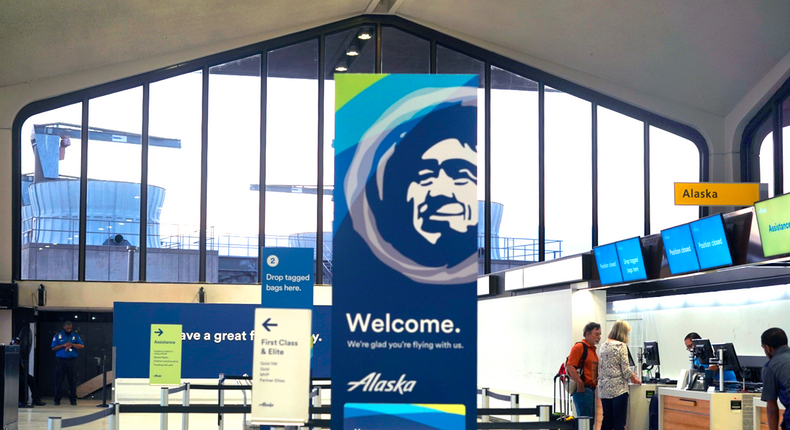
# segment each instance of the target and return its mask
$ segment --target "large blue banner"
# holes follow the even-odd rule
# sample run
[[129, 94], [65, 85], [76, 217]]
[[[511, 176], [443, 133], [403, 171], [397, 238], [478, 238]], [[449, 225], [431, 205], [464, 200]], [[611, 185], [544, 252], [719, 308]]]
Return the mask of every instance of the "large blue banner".
[[[252, 374], [254, 327], [254, 311], [260, 305], [242, 304], [158, 303], [141, 303], [115, 302], [114, 307], [113, 341], [116, 348], [116, 378], [149, 378], [150, 338], [150, 324], [182, 324], [182, 378], [217, 378], [220, 373], [231, 375]], [[312, 328], [313, 341], [312, 378], [326, 378], [330, 377], [331, 311], [330, 306], [314, 306]]]
[[476, 392], [477, 304], [476, 300], [477, 252], [477, 75], [336, 75], [336, 96], [334, 258], [333, 263], [332, 428], [400, 428], [476, 428]]

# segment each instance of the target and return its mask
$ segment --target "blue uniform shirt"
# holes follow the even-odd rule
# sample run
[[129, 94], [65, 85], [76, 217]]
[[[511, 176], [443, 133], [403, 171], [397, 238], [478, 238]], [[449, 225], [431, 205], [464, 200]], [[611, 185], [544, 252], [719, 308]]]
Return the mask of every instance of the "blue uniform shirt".
[[774, 355], [763, 368], [762, 372], [763, 388], [761, 396], [761, 400], [766, 401], [774, 401], [779, 400], [785, 407], [785, 411], [783, 419], [784, 423], [790, 423], [790, 393], [787, 388], [790, 388], [790, 348], [783, 346], [775, 350]]
[[[79, 344], [84, 345], [84, 344], [79, 335], [74, 331], [67, 335], [65, 331], [61, 331], [53, 337], [51, 348], [70, 342], [73, 344]], [[57, 358], [76, 358], [78, 354], [75, 348], [62, 348], [56, 351], [55, 352]]]
[[[724, 381], [727, 382], [733, 382], [733, 381], [737, 382], [737, 378], [734, 371], [728, 370], [724, 370]], [[695, 356], [694, 361], [694, 366], [697, 368], [702, 367], [707, 371], [710, 365], [701, 364], [699, 360]], [[714, 376], [714, 380], [719, 380], [719, 373], [720, 372], [716, 371]]]

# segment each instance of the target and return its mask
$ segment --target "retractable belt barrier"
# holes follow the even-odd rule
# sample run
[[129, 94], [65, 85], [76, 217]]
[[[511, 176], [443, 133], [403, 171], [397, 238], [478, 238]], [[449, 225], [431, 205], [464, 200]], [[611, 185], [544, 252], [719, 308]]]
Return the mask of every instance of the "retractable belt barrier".
[[[188, 413], [218, 414], [218, 426], [222, 430], [223, 414], [251, 413], [251, 405], [245, 405], [225, 405], [222, 393], [226, 390], [238, 391], [251, 389], [251, 385], [221, 385], [226, 379], [245, 379], [249, 377], [225, 377], [221, 375], [218, 385], [202, 385], [186, 383], [176, 388], [162, 388], [160, 404], [130, 404], [124, 405], [113, 403], [103, 410], [86, 416], [64, 419], [57, 417], [49, 417], [48, 430], [59, 430], [89, 423], [109, 416], [109, 430], [119, 430], [119, 413], [161, 413], [160, 430], [167, 430], [167, 413], [179, 413], [183, 415], [182, 430], [188, 430]], [[490, 392], [487, 388], [478, 389], [478, 394], [482, 394], [483, 406], [477, 410], [477, 415], [483, 418], [477, 425], [477, 429], [534, 429], [557, 430], [592, 430], [592, 419], [588, 417], [559, 421], [551, 421], [552, 409], [551, 405], [542, 405], [532, 408], [518, 408], [518, 394], [504, 395]], [[322, 414], [331, 414], [331, 407], [321, 405], [321, 386], [314, 386], [310, 393], [312, 405], [309, 409], [312, 418], [301, 427], [320, 428], [330, 428], [331, 419], [318, 419]], [[219, 394], [219, 405], [190, 405], [189, 395], [192, 389], [217, 390]], [[511, 408], [487, 408], [490, 398], [511, 402]], [[183, 392], [182, 405], [169, 405], [169, 395]], [[489, 415], [511, 415], [513, 421], [490, 422]], [[538, 422], [519, 422], [518, 417], [522, 415], [538, 416]]]
[[49, 430], [59, 430], [70, 427], [74, 427], [86, 424], [109, 416], [109, 430], [119, 430], [119, 403], [112, 403], [105, 408], [105, 409], [95, 413], [84, 416], [65, 419], [58, 417], [49, 417], [47, 428]]

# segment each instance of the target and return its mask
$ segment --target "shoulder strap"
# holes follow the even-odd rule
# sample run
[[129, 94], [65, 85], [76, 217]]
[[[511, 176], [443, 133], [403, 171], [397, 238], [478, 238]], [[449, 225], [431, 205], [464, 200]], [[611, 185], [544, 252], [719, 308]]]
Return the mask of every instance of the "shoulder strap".
[[583, 353], [580, 361], [580, 365], [579, 367], [582, 373], [584, 368], [584, 364], [588, 354], [588, 347], [586, 343], [582, 342], [577, 342], [582, 344], [583, 348]]

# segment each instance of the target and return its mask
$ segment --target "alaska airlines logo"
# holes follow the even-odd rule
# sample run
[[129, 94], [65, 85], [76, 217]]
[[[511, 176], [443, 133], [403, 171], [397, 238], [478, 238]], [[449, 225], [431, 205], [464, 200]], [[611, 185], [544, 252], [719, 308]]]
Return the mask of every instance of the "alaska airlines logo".
[[407, 392], [412, 392], [417, 381], [412, 380], [406, 380], [406, 375], [402, 374], [398, 380], [385, 380], [381, 379], [381, 373], [373, 372], [358, 381], [353, 381], [348, 383], [349, 387], [349, 392], [361, 387], [363, 392], [396, 392], [402, 395]]
[[693, 198], [697, 199], [712, 198], [718, 198], [718, 194], [716, 191], [712, 191], [706, 188], [704, 191], [702, 191], [691, 189], [686, 189], [683, 193], [682, 198]]

